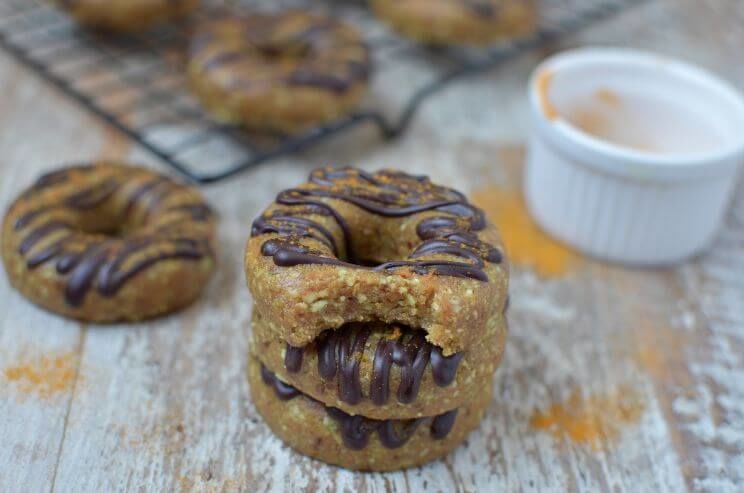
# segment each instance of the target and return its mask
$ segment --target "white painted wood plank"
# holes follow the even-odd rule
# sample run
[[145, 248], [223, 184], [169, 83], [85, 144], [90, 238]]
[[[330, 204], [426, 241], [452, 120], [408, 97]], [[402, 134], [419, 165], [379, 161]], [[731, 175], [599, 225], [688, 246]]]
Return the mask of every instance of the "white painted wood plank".
[[[77, 372], [81, 340], [80, 326], [75, 322], [64, 320], [31, 306], [11, 288], [4, 272], [0, 277], [0, 444], [0, 491], [47, 491], [53, 482], [58, 456]], [[22, 187], [29, 185], [41, 171], [55, 165], [55, 156], [80, 157], [83, 148], [95, 151], [101, 143], [99, 128], [92, 126], [90, 117], [75, 118], [76, 111], [71, 103], [62, 100], [42, 82], [26, 76], [18, 77], [12, 75], [20, 68], [3, 55], [0, 60], [1, 85], [0, 118], [0, 208], [4, 211]], [[46, 113], [43, 108], [56, 108], [58, 112]], [[69, 129], [64, 135], [56, 130], [61, 127]], [[58, 361], [62, 368], [54, 367]], [[36, 111], [28, 112], [34, 106]]]
[[693, 485], [697, 489], [708, 491], [736, 492], [744, 488], [744, 285], [739, 282], [744, 274], [744, 224], [740, 219], [744, 214], [744, 186], [740, 186], [739, 192], [728, 218], [726, 234], [722, 234], [713, 254], [704, 257], [698, 265], [690, 266], [682, 271], [682, 278], [689, 296], [697, 302], [703, 316], [706, 344], [689, 364], [694, 380], [692, 388], [676, 397], [673, 403], [675, 413], [679, 416], [681, 427], [688, 440], [697, 445], [695, 452], [686, 458]]

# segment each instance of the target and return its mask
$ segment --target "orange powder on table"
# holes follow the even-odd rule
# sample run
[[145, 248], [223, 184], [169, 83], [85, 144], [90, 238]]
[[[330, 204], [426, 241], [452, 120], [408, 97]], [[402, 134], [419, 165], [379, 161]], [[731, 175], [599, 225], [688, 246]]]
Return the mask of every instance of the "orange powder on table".
[[584, 398], [579, 390], [575, 391], [567, 401], [553, 404], [546, 410], [534, 412], [530, 419], [530, 426], [534, 429], [547, 431], [559, 440], [569, 440], [574, 443], [588, 446], [596, 450], [618, 438], [623, 427], [637, 422], [643, 414], [644, 406], [637, 392], [632, 389], [621, 387], [611, 394], [605, 395], [595, 395]]
[[571, 268], [577, 257], [574, 252], [542, 231], [529, 214], [520, 192], [496, 186], [489, 186], [475, 191], [472, 195], [473, 203], [483, 209], [491, 221], [497, 225], [501, 233], [508, 258], [513, 265], [530, 268], [543, 278], [556, 277], [566, 274]]
[[54, 394], [65, 391], [71, 388], [76, 378], [76, 356], [72, 353], [51, 357], [44, 356], [38, 359], [6, 368], [4, 374], [6, 380], [15, 384], [17, 390], [25, 394], [35, 394], [43, 398], [47, 398]]

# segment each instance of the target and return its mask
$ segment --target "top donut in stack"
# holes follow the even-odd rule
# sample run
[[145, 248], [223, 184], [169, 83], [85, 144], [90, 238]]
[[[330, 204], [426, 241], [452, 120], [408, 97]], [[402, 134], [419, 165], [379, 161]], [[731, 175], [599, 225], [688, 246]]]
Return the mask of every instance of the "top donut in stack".
[[[254, 301], [252, 388], [255, 404], [278, 435], [302, 452], [336, 464], [359, 469], [387, 470], [419, 464], [452, 450], [478, 422], [490, 398], [492, 374], [501, 359], [506, 332], [504, 316], [508, 275], [496, 229], [459, 192], [431, 183], [428, 178], [390, 170], [369, 174], [352, 168], [315, 170], [306, 184], [280, 193], [275, 202], [255, 222], [246, 252], [246, 273]], [[324, 424], [320, 432], [313, 424]]]

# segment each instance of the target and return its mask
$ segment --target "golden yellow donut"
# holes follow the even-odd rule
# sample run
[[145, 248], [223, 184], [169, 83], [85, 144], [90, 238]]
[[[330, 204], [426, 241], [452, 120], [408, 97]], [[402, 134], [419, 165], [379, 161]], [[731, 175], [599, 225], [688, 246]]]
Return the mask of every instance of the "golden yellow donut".
[[370, 66], [368, 49], [359, 32], [351, 26], [336, 20], [301, 11], [291, 11], [276, 15], [255, 15], [239, 18], [227, 18], [209, 22], [199, 28], [192, 41], [188, 73], [192, 89], [212, 116], [219, 121], [253, 128], [287, 132], [303, 130], [338, 118], [355, 108], [366, 93]]
[[[324, 332], [316, 340], [304, 347], [293, 347], [282, 340], [258, 311], [254, 309], [252, 324], [252, 347], [256, 358], [283, 381], [328, 406], [335, 407], [351, 414], [359, 414], [376, 419], [402, 419], [436, 415], [459, 407], [472, 400], [491, 383], [493, 373], [502, 360], [506, 338], [506, 320], [503, 315], [494, 317], [479, 334], [481, 340], [468, 350], [445, 357], [440, 349], [425, 340], [425, 332], [397, 324], [369, 323], [354, 323]], [[343, 347], [356, 347], [355, 351], [343, 353]], [[360, 363], [350, 372], [353, 360]]]
[[359, 415], [351, 415], [311, 398], [279, 380], [254, 358], [249, 358], [248, 375], [252, 400], [258, 412], [277, 436], [289, 446], [301, 453], [328, 463], [351, 469], [371, 471], [387, 471], [407, 468], [423, 464], [445, 455], [460, 445], [470, 432], [477, 428], [490, 402], [492, 391], [491, 379], [483, 383], [483, 390], [470, 401], [458, 408], [433, 416], [424, 416], [405, 420], [393, 419], [372, 419]]
[[485, 44], [494, 42], [501, 39], [521, 36], [532, 32], [536, 25], [536, 8], [534, 0], [371, 0], [373, 10], [378, 17], [406, 36], [423, 43], [436, 45]]
[[201, 0], [51, 0], [57, 5], [68, 12], [80, 23], [91, 27], [116, 31], [134, 31], [144, 29], [162, 21], [187, 14], [195, 9]]
[[484, 212], [469, 203], [464, 195], [452, 189], [432, 183], [428, 178], [391, 170], [369, 173], [353, 168], [323, 168], [313, 171], [308, 182], [280, 193], [276, 199], [254, 223], [245, 254], [245, 271], [256, 308], [269, 326], [281, 339], [296, 347], [306, 346], [327, 329], [336, 329], [350, 322], [370, 322], [397, 323], [427, 331], [426, 340], [442, 348], [445, 356], [470, 348], [481, 341], [485, 328], [502, 314], [507, 299], [508, 271], [497, 229], [485, 219]]
[[140, 320], [171, 312], [194, 301], [203, 289], [215, 267], [215, 238], [216, 218], [197, 190], [143, 168], [104, 162], [98, 164], [65, 168], [43, 176], [10, 206], [2, 226], [2, 258], [11, 284], [27, 298], [46, 309], [72, 318], [95, 322]]

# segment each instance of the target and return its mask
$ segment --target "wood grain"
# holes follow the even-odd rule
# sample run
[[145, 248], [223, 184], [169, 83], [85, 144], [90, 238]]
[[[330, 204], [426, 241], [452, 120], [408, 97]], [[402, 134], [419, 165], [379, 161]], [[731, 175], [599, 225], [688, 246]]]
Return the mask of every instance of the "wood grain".
[[[251, 303], [243, 278], [240, 258], [252, 219], [279, 190], [303, 180], [310, 169], [320, 164], [350, 162], [370, 170], [389, 165], [433, 175], [437, 180], [468, 191], [489, 183], [507, 185], [519, 171], [519, 152], [503, 152], [523, 140], [528, 127], [522, 86], [539, 53], [517, 59], [488, 75], [455, 85], [425, 107], [406, 138], [384, 147], [339, 140], [309, 153], [271, 163], [204, 191], [220, 215], [221, 267], [200, 302], [181, 313], [145, 324], [87, 327], [56, 317], [29, 304], [0, 278], [0, 491], [549, 491], [743, 491], [744, 483], [744, 188], [740, 186], [723, 230], [707, 255], [672, 270], [632, 270], [579, 257], [568, 275], [543, 279], [521, 266], [513, 268], [511, 330], [506, 359], [494, 383], [496, 396], [480, 429], [449, 458], [418, 469], [390, 474], [358, 474], [327, 466], [292, 453], [273, 436], [255, 413], [244, 377]], [[0, 205], [2, 209], [41, 172], [63, 162], [102, 157], [125, 157], [164, 169], [149, 157], [9, 59], [0, 54]], [[737, 57], [744, 38], [744, 7], [738, 1], [665, 0], [650, 3], [568, 41], [567, 45], [586, 42], [619, 43], [661, 50], [708, 65], [744, 88], [744, 68]], [[611, 412], [624, 393], [638, 397], [641, 416], [590, 443], [529, 425], [533, 416], [581, 396], [578, 406], [600, 415]], [[75, 368], [75, 380], [50, 394], [8, 379], [5, 370], [63, 354]]]

